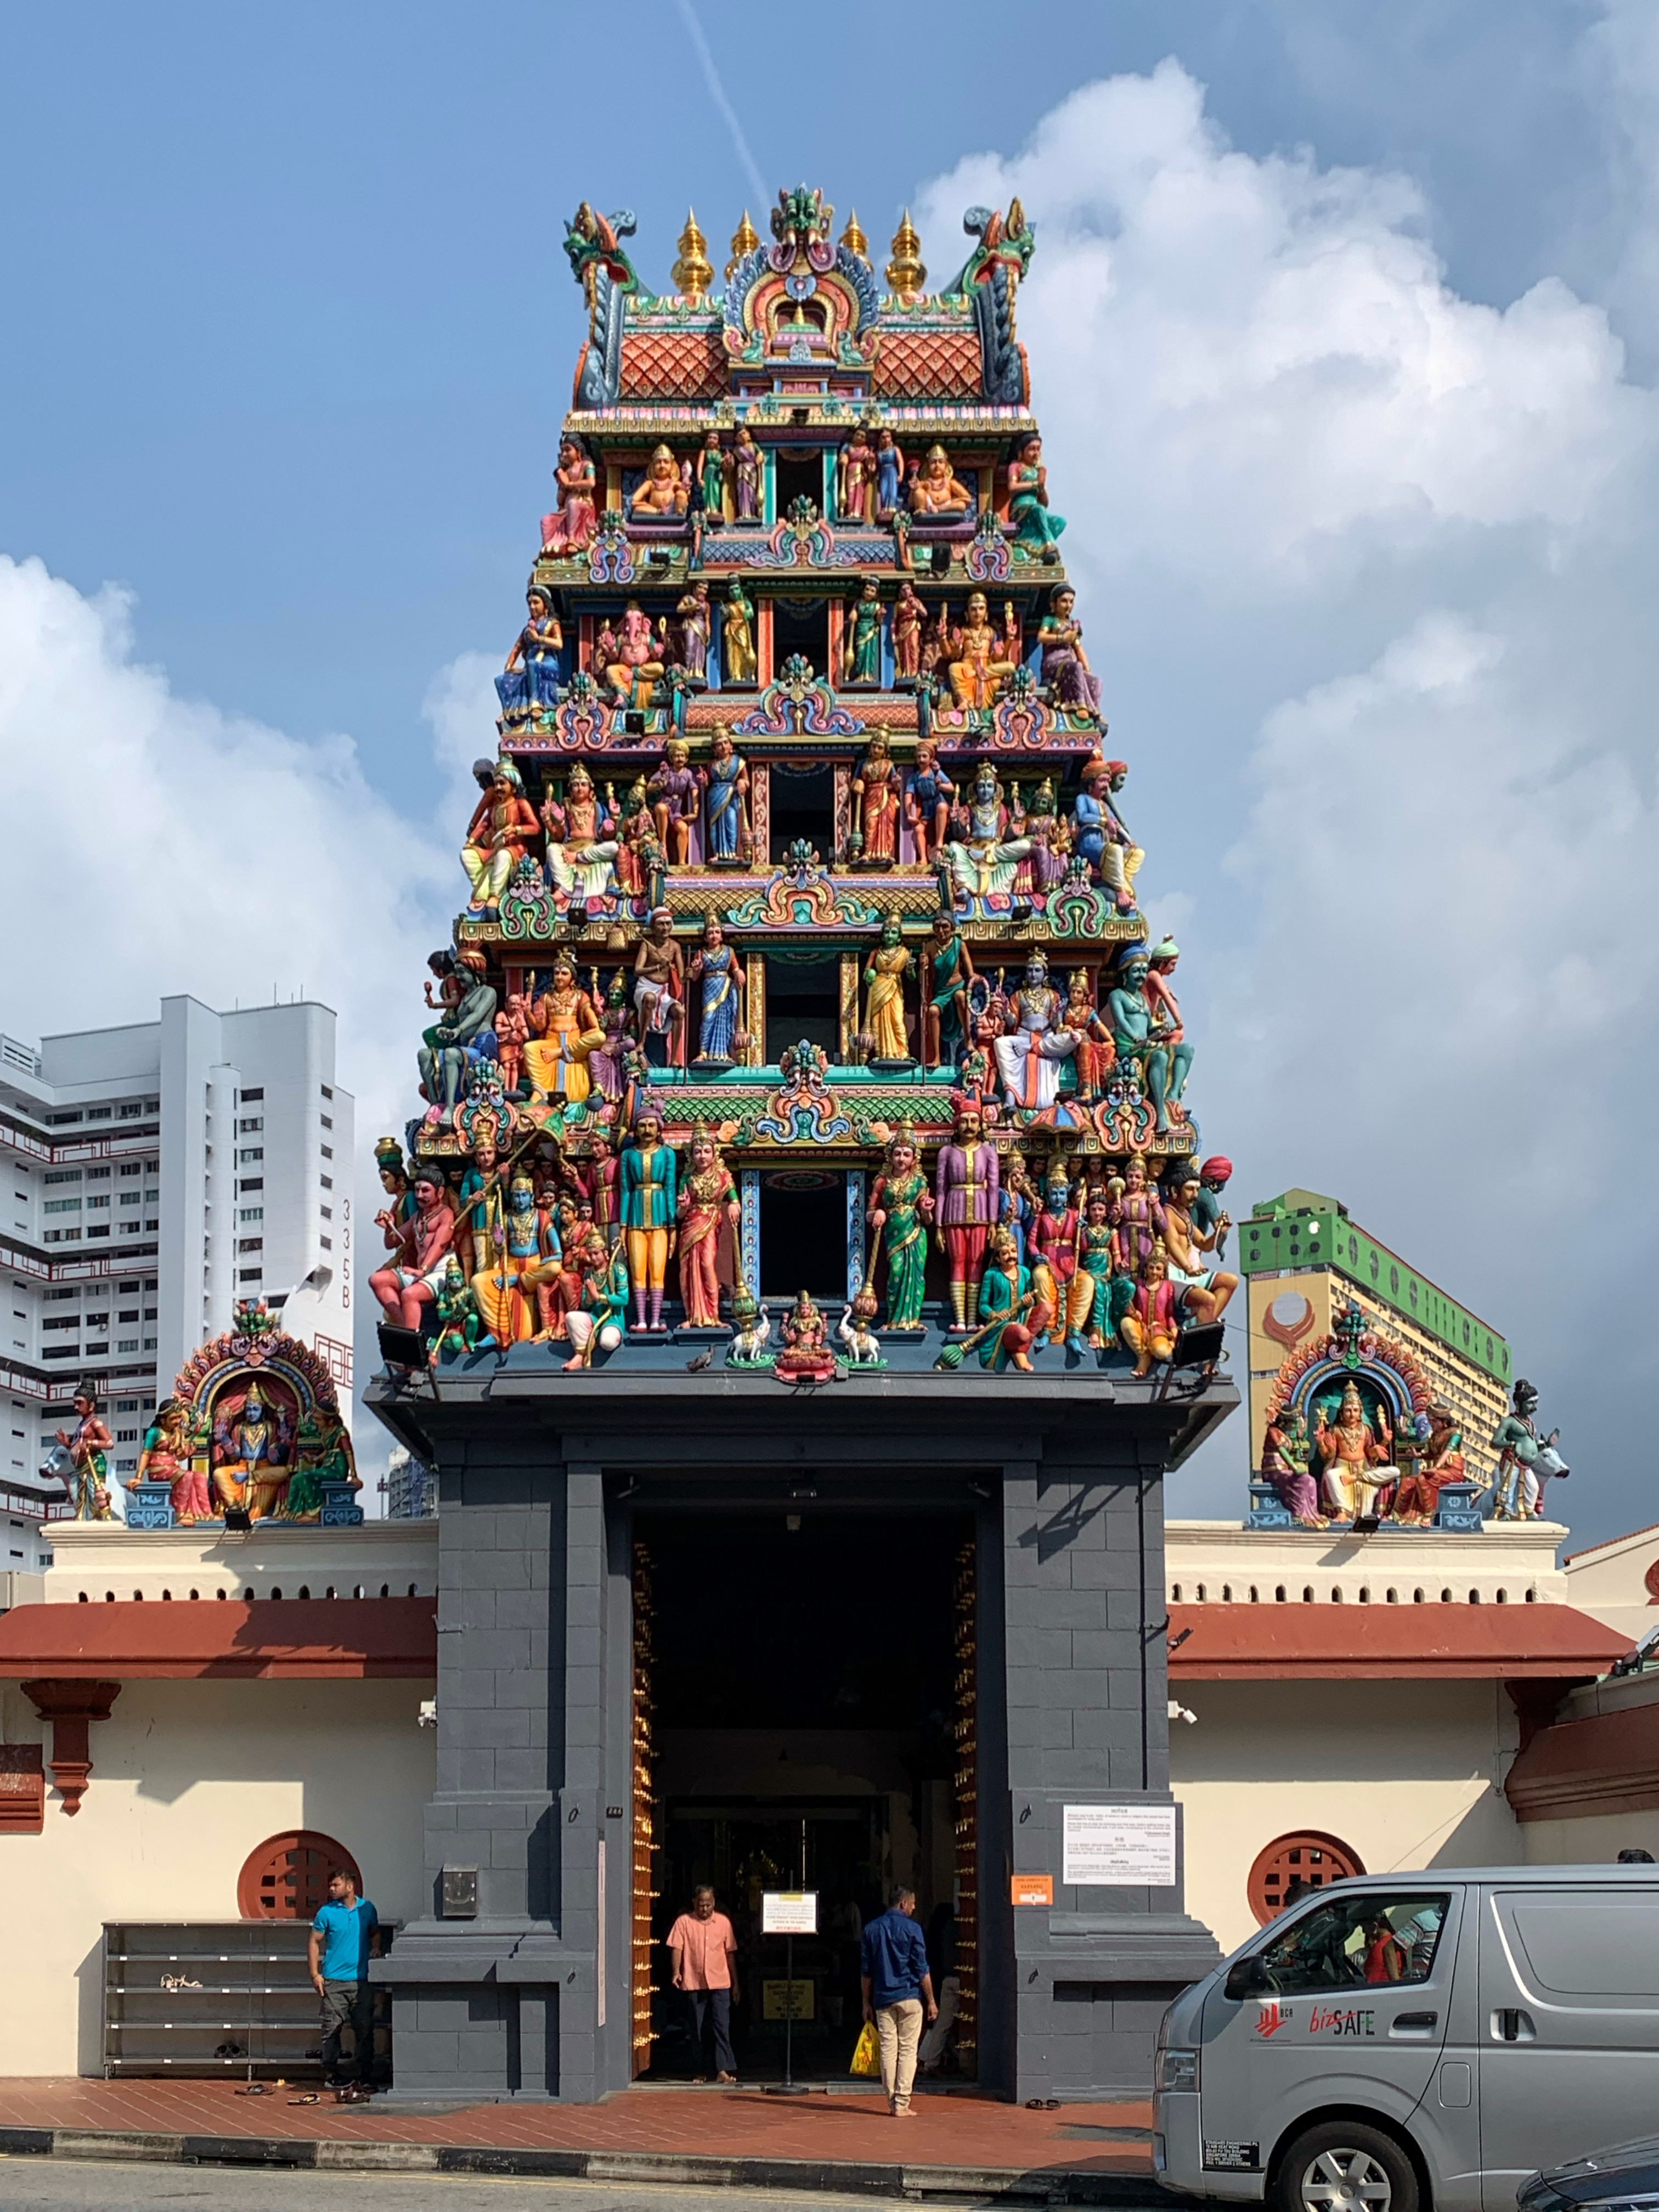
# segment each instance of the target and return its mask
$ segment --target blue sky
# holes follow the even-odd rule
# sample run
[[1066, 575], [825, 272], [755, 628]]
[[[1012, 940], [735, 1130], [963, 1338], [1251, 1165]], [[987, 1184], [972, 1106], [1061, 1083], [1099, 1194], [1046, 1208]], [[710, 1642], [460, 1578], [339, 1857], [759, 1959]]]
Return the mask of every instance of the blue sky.
[[[1335, 1192], [1366, 1226], [1506, 1331], [1565, 1434], [1581, 1534], [1650, 1519], [1641, 1407], [1656, 1370], [1641, 1283], [1658, 1223], [1642, 1152], [1659, 1064], [1653, 943], [1656, 465], [1659, 464], [1659, 16], [1647, 5], [1055, 5], [1017, 20], [988, 7], [848, 8], [809, 43], [753, 8], [659, 0], [606, 13], [403, 8], [13, 11], [0, 77], [0, 168], [11, 219], [0, 236], [0, 770], [20, 821], [58, 817], [64, 757], [77, 762], [96, 895], [67, 898], [59, 842], [25, 839], [0, 885], [13, 942], [52, 912], [61, 957], [12, 979], [0, 1019], [13, 1033], [149, 1013], [159, 992], [309, 988], [337, 1005], [365, 1146], [406, 1111], [424, 952], [447, 933], [465, 763], [490, 742], [489, 674], [512, 637], [582, 321], [559, 240], [579, 198], [637, 210], [641, 275], [663, 287], [689, 202], [720, 262], [742, 206], [805, 178], [882, 246], [908, 204], [936, 278], [958, 264], [963, 208], [1020, 192], [1039, 239], [1019, 314], [1091, 653], [1129, 785], [1153, 920], [1176, 931], [1206, 1143], [1239, 1163], [1236, 1211], [1294, 1182]], [[1171, 1492], [1176, 1510], [1225, 1511], [1237, 1501], [1243, 1437], [1235, 1433]], [[705, 81], [694, 22], [741, 129], [740, 147]]]

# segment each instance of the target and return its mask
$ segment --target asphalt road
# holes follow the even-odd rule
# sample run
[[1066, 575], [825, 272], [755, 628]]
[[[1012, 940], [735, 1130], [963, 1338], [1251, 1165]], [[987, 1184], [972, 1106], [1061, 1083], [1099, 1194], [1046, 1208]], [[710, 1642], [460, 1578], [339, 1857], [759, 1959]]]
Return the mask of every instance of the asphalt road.
[[155, 2208], [163, 2212], [510, 2212], [520, 2203], [556, 2212], [867, 2212], [886, 2200], [869, 2197], [663, 2184], [634, 2185], [529, 2179], [376, 2175], [300, 2170], [282, 2172], [164, 2164], [0, 2156], [0, 2206], [6, 2212], [128, 2212], [128, 2208]]

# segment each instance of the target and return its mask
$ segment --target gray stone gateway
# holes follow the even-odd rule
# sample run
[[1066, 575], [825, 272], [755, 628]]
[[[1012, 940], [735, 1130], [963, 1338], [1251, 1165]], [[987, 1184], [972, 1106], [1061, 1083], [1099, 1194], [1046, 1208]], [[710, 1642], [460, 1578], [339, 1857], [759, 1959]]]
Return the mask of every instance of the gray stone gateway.
[[[686, 2071], [659, 1942], [695, 1878], [714, 1880], [744, 1945], [747, 2074], [775, 2068], [779, 2017], [794, 2005], [797, 2070], [842, 2075], [857, 2033], [855, 1929], [892, 1879], [908, 1880], [957, 1981], [957, 2063], [1003, 2097], [1144, 2095], [1156, 2022], [1169, 1997], [1215, 1960], [1214, 1939], [1184, 1911], [1178, 1824], [1168, 1775], [1163, 1479], [1237, 1402], [1231, 1384], [1212, 1377], [907, 1371], [787, 1389], [771, 1376], [636, 1364], [629, 1346], [606, 1366], [566, 1376], [538, 1347], [371, 1387], [369, 1403], [404, 1444], [439, 1470], [438, 1784], [425, 1814], [429, 1905], [374, 1972], [392, 1990], [398, 2094], [592, 2100], [650, 2072]], [[793, 1992], [748, 1909], [766, 1887], [818, 1891], [820, 1940], [799, 1947]], [[1133, 1882], [1136, 1849], [1152, 1868], [1173, 1830], [1169, 1881]], [[1103, 1846], [1107, 1879], [1082, 1884], [1066, 1859]]]

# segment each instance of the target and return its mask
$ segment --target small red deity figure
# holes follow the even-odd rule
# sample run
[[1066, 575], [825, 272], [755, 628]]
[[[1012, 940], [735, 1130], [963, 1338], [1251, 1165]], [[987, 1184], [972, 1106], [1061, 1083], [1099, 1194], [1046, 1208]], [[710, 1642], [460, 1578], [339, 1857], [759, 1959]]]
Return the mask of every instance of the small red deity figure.
[[526, 1002], [522, 994], [508, 994], [505, 1006], [495, 1014], [494, 1025], [497, 1039], [497, 1056], [503, 1085], [509, 1096], [517, 1091], [521, 1079], [525, 1046], [529, 1042], [530, 1028]]
[[1074, 1062], [1079, 1097], [1085, 1103], [1097, 1103], [1115, 1063], [1115, 1046], [1111, 1030], [1103, 1020], [1095, 1005], [1087, 970], [1080, 969], [1072, 971], [1068, 980], [1068, 999], [1061, 1018], [1063, 1026], [1077, 1038]]
[[733, 1179], [720, 1159], [709, 1131], [700, 1127], [691, 1135], [690, 1165], [678, 1198], [679, 1283], [686, 1323], [693, 1327], [716, 1327], [720, 1322], [718, 1259], [722, 1222], [729, 1224], [735, 1233], [740, 1214]]

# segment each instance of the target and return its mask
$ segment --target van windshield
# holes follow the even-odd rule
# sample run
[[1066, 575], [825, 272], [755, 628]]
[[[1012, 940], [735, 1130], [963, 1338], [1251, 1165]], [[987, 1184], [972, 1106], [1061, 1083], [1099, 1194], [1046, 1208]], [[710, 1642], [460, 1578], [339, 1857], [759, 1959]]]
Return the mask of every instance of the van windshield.
[[1402, 1893], [1394, 1896], [1373, 1892], [1362, 1895], [1332, 1894], [1270, 1942], [1259, 1954], [1275, 1993], [1285, 1996], [1370, 1985], [1420, 1983], [1430, 1975], [1449, 1902], [1448, 1893]]

